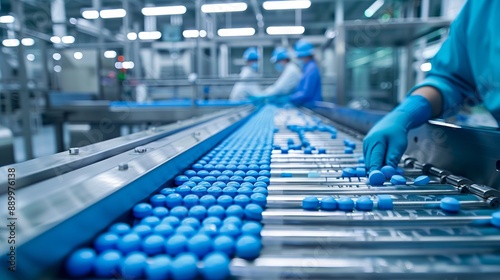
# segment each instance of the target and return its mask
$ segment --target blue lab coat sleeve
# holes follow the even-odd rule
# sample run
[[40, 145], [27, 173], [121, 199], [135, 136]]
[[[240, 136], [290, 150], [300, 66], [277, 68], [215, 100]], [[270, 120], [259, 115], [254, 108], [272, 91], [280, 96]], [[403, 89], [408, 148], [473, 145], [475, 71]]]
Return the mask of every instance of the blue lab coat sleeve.
[[309, 102], [322, 100], [321, 95], [321, 79], [319, 71], [314, 61], [311, 61], [304, 67], [305, 69], [303, 76], [294, 94], [290, 98], [290, 102], [297, 104], [303, 104]]

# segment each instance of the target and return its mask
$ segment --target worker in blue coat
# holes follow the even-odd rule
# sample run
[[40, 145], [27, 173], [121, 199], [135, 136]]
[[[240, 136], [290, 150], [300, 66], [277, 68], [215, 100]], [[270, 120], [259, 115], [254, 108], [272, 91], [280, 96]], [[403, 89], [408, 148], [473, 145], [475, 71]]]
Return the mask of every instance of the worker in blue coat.
[[243, 57], [245, 61], [245, 66], [243, 66], [239, 76], [240, 81], [235, 84], [230, 94], [229, 99], [233, 101], [240, 101], [247, 100], [251, 96], [256, 93], [263, 92], [259, 84], [256, 80], [257, 79], [261, 78], [261, 76], [258, 72], [259, 68], [259, 62], [258, 64], [259, 57], [257, 49], [254, 47], [250, 47], [244, 52]]
[[468, 0], [451, 26], [449, 37], [443, 44], [440, 50], [431, 61], [432, 68], [428, 73], [424, 81], [410, 90], [410, 95], [393, 111], [387, 115], [373, 127], [364, 140], [364, 146], [365, 164], [370, 171], [378, 169], [385, 165], [396, 166], [400, 160], [407, 147], [407, 137], [408, 131], [423, 124], [433, 117], [450, 117], [457, 113], [464, 104], [477, 104], [482, 102], [500, 124], [500, 66], [497, 64], [500, 60], [500, 1], [482, 0]]
[[312, 44], [302, 39], [296, 43], [294, 48], [299, 65], [302, 69], [303, 75], [295, 91], [290, 98], [290, 102], [299, 105], [316, 101], [322, 101], [322, 90], [320, 73], [314, 57], [314, 48]]

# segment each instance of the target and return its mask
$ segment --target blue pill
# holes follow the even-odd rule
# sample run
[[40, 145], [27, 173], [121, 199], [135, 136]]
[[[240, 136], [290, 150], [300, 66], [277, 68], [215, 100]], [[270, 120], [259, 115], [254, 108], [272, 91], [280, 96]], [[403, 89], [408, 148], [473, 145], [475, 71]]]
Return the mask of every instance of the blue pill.
[[174, 279], [194, 279], [198, 276], [197, 257], [192, 253], [181, 253], [174, 259], [171, 265], [171, 272]]
[[186, 170], [184, 173], [185, 176], [189, 177], [196, 176], [197, 174], [197, 172], [193, 170]]
[[[247, 175], [249, 175], [248, 173], [249, 172], [252, 171], [252, 173], [256, 173], [258, 174], [259, 169], [260, 171], [260, 166], [256, 164], [252, 164], [248, 165], [248, 167], [249, 171], [247, 172]], [[255, 175], [250, 175], [252, 176], [253, 176]]]
[[389, 195], [377, 195], [378, 199], [377, 205], [379, 210], [392, 210], [394, 207], [392, 197]]
[[357, 161], [359, 163], [365, 163], [364, 157], [359, 157]]
[[293, 177], [293, 174], [289, 172], [282, 172], [281, 175], [281, 177], [288, 178]]
[[[193, 181], [190, 181], [186, 182], [180, 186], [186, 186], [191, 188], [195, 186], [196, 186], [197, 183]], [[177, 191], [176, 189], [174, 189], [176, 193]]]
[[251, 176], [247, 176], [242, 180], [245, 182], [255, 183], [257, 180], [255, 177]]
[[191, 192], [199, 197], [203, 197], [202, 196], [207, 194], [207, 187], [198, 185], [194, 187], [191, 190]]
[[240, 183], [234, 181], [232, 182], [227, 183], [227, 187], [231, 187], [238, 188], [241, 186]]
[[66, 262], [65, 266], [67, 272], [69, 276], [74, 277], [80, 277], [89, 275], [92, 271], [94, 264], [96, 260], [96, 253], [93, 249], [85, 248], [84, 249], [80, 249], [72, 253]]
[[174, 229], [171, 225], [163, 223], [162, 223], [153, 228], [153, 234], [158, 235], [165, 237], [169, 237], [170, 236], [174, 233]]
[[155, 194], [157, 195], [153, 195], [150, 199], [150, 204], [154, 207], [161, 206], [165, 206], [166, 196], [162, 194]]
[[152, 228], [148, 225], [144, 224], [140, 224], [135, 226], [134, 227], [132, 230], [133, 232], [138, 234], [141, 237], [145, 237], [149, 235], [153, 232]]
[[176, 228], [175, 233], [176, 235], [180, 234], [185, 236], [189, 238], [195, 235], [196, 233], [196, 229], [191, 226], [187, 225], [180, 225], [180, 226]]
[[218, 227], [223, 224], [220, 218], [215, 216], [210, 216], [206, 218], [205, 218], [202, 223], [204, 225], [216, 225], [214, 226]]
[[208, 194], [214, 196], [216, 198], [218, 198], [222, 193], [222, 189], [221, 187], [213, 186], [209, 188], [208, 187], [207, 192]]
[[168, 254], [172, 256], [175, 256], [183, 252], [187, 252], [187, 244], [188, 240], [187, 237], [182, 234], [175, 234], [168, 239], [165, 244], [165, 249]]
[[253, 259], [257, 258], [260, 254], [261, 247], [261, 243], [259, 239], [251, 235], [243, 235], [237, 240], [236, 245], [236, 255], [241, 258], [246, 259]]
[[213, 247], [214, 251], [223, 253], [227, 255], [228, 257], [232, 257], [234, 255], [235, 251], [235, 242], [233, 238], [227, 235], [220, 235], [214, 239], [213, 242]]
[[191, 217], [195, 218], [199, 220], [203, 220], [207, 215], [207, 210], [204, 206], [200, 205], [195, 205], [197, 206], [193, 206], [189, 211], [188, 216]]
[[205, 166], [204, 164], [204, 169], [208, 171], [210, 171], [214, 170], [215, 166], [214, 168], [214, 165], [210, 164], [206, 164]]
[[250, 220], [261, 221], [262, 219], [262, 214], [263, 210], [261, 206], [251, 203], [253, 204], [248, 204], [245, 208], [245, 214], [246, 218]]
[[195, 174], [198, 176], [202, 178], [204, 178], [209, 175], [209, 171], [202, 169], [204, 170], [200, 170]]
[[238, 170], [234, 172], [234, 176], [240, 176], [242, 177], [246, 175], [246, 172], [242, 170]]
[[221, 172], [226, 169], [226, 166], [223, 164], [218, 164], [213, 167], [216, 169], [216, 170]]
[[197, 219], [193, 217], [187, 217], [181, 221], [181, 225], [187, 225], [192, 227], [196, 229], [198, 229], [201, 225], [200, 221]]
[[[230, 177], [228, 175], [222, 175], [217, 177], [217, 181], [222, 182], [226, 184], [230, 181]], [[234, 173], [232, 171], [228, 171], [232, 173], [231, 174], [230, 176], [233, 176]], [[224, 174], [224, 172], [222, 173]]]
[[208, 182], [210, 185], [215, 182], [217, 181], [216, 177], [209, 175], [211, 176], [206, 176], [204, 179], [204, 181]]
[[260, 164], [260, 168], [261, 172], [263, 170], [268, 170], [269, 172], [270, 168], [270, 165], [266, 164], [262, 164], [261, 166]]
[[157, 225], [160, 224], [161, 221], [160, 218], [159, 218], [155, 216], [150, 216], [142, 219], [140, 223], [148, 226], [152, 228]]
[[194, 176], [190, 178], [190, 181], [197, 183], [201, 182], [203, 179], [201, 177], [197, 176]]
[[267, 196], [268, 195], [268, 191], [267, 188], [261, 187], [257, 187], [253, 189], [253, 193], [261, 193]]
[[193, 194], [188, 194], [190, 195], [186, 195], [183, 199], [183, 205], [188, 208], [190, 208], [196, 205], [198, 205], [200, 200], [197, 195]]
[[353, 149], [349, 147], [347, 147], [344, 149], [344, 153], [347, 154], [353, 154]]
[[164, 248], [165, 239], [160, 235], [156, 235], [154, 234], [149, 236], [144, 239], [142, 244], [142, 248], [145, 253], [149, 255], [155, 255], [163, 252]]
[[320, 178], [320, 173], [317, 171], [312, 171], [308, 172], [308, 178]]
[[456, 199], [452, 197], [444, 197], [440, 202], [440, 208], [448, 212], [459, 212], [460, 210], [460, 202]]
[[244, 187], [253, 189], [254, 187], [253, 183], [247, 182], [243, 182], [240, 186], [240, 187]]
[[359, 167], [357, 168], [356, 169], [356, 176], [359, 177], [366, 177], [366, 171], [365, 167]]
[[229, 207], [233, 202], [233, 198], [231, 196], [227, 195], [221, 195], [217, 200], [217, 204], [225, 208]]
[[258, 205], [262, 207], [265, 207], [267, 203], [267, 199], [266, 195], [265, 195], [261, 193], [254, 193], [250, 196], [251, 202], [252, 203]]
[[494, 225], [496, 227], [500, 227], [500, 211], [496, 212], [495, 212], [492, 214], [491, 221], [490, 221], [492, 225]]
[[133, 207], [133, 215], [134, 217], [139, 219], [143, 218], [152, 214], [152, 210], [153, 208], [150, 204], [146, 203], [139, 203]]
[[199, 204], [207, 208], [216, 204], [216, 198], [212, 195], [203, 195], [199, 200]]
[[400, 176], [404, 175], [404, 170], [402, 168], [398, 167], [396, 167], [396, 174], [398, 175], [402, 175]]
[[344, 211], [352, 211], [354, 208], [354, 202], [351, 198], [347, 197], [342, 197], [338, 199], [337, 200], [338, 209]]
[[195, 163], [192, 167], [192, 168], [194, 171], [198, 171], [202, 169], [203, 169], [203, 165], [198, 163], [196, 165]]
[[326, 149], [324, 148], [318, 148], [318, 154], [326, 154]]
[[[257, 179], [258, 182], [263, 182], [267, 184], [271, 183], [270, 182], [270, 179], [268, 177], [264, 176], [259, 176]], [[257, 183], [253, 184], [256, 186], [255, 184]]]
[[131, 230], [130, 226], [128, 224], [124, 223], [116, 223], [109, 227], [109, 232], [122, 236], [130, 232]]
[[253, 193], [253, 189], [248, 187], [241, 187], [237, 190], [237, 194], [242, 195], [251, 195]]
[[173, 227], [177, 227], [180, 223], [180, 219], [174, 216], [168, 216], [164, 218], [163, 218], [161, 223], [163, 224], [167, 224]]
[[201, 273], [204, 279], [211, 280], [223, 280], [229, 278], [230, 274], [229, 263], [230, 265], [230, 260], [225, 254], [217, 252], [212, 252], [206, 256], [203, 260], [203, 268], [201, 269]]
[[183, 199], [183, 198], [180, 194], [176, 193], [168, 195], [165, 203], [167, 207], [171, 209], [177, 206], [178, 206], [182, 205]]
[[119, 251], [115, 250], [108, 250], [104, 252], [97, 257], [94, 263], [94, 272], [97, 277], [110, 277], [115, 275], [118, 271], [120, 265], [122, 261], [122, 255]]
[[241, 228], [241, 231], [243, 235], [250, 235], [258, 237], [260, 237], [261, 231], [262, 231], [262, 227], [260, 223], [255, 222], [251, 221], [247, 221], [249, 222], [245, 222]]
[[181, 220], [188, 216], [188, 210], [186, 207], [182, 206], [176, 206], [170, 210], [170, 215], [176, 217], [180, 220]]
[[[218, 182], [213, 183], [211, 187], [217, 187], [221, 189], [222, 189], [227, 186], [226, 183], [220, 181], [216, 181]], [[208, 188], [207, 191], [208, 193]]]
[[316, 210], [319, 208], [320, 204], [320, 203], [317, 197], [311, 196], [306, 196], [302, 201], [302, 208], [306, 210]]
[[164, 188], [159, 192], [162, 194], [166, 196], [168, 196], [170, 194], [175, 193], [175, 189], [173, 188]]
[[288, 148], [281, 148], [281, 154], [288, 154], [289, 151]]
[[390, 178], [396, 174], [396, 171], [394, 167], [385, 165], [387, 166], [383, 166], [380, 171], [383, 173], [386, 179], [392, 179]]
[[[233, 172], [237, 170], [237, 166], [234, 164], [229, 164], [227, 165], [226, 166], [226, 170], [228, 170], [233, 171]], [[223, 173], [224, 175], [224, 172]]]
[[423, 175], [418, 177], [414, 180], [414, 185], [420, 186], [429, 184], [430, 180], [429, 176]]
[[258, 187], [262, 187], [267, 188], [268, 184], [267, 183], [262, 181], [257, 181], [259, 182], [254, 183], [254, 188]]
[[231, 223], [226, 223], [221, 226], [219, 230], [219, 234], [224, 235], [231, 236], [229, 237], [235, 238], [239, 236], [241, 232], [239, 226], [236, 225]]
[[369, 182], [371, 185], [378, 186], [382, 186], [384, 183], [386, 178], [384, 174], [380, 171], [376, 170], [369, 173]]
[[127, 254], [130, 252], [137, 251], [141, 248], [142, 240], [139, 234], [135, 233], [130, 233], [125, 235], [118, 241], [116, 246], [118, 250], [122, 252], [123, 254]]
[[238, 171], [239, 170], [246, 171], [248, 170], [248, 166], [244, 164], [241, 164], [237, 166]]
[[[175, 192], [183, 197], [190, 194], [191, 192], [191, 188], [193, 188], [186, 185], [183, 185], [178, 187], [175, 190]], [[194, 185], [194, 182], [190, 182], [193, 183]], [[168, 197], [167, 200], [165, 201], [168, 201]]]
[[373, 208], [373, 202], [370, 197], [366, 196], [360, 196], [356, 201], [356, 208], [357, 210], [366, 211], [371, 211]]
[[170, 272], [171, 268], [171, 261], [169, 257], [165, 255], [159, 255], [152, 258], [146, 263], [145, 272], [146, 278], [150, 280], [159, 280], [168, 279], [169, 277]]
[[214, 177], [216, 178], [222, 175], [222, 172], [218, 170], [214, 170], [210, 171], [209, 175]]
[[212, 241], [210, 237], [204, 234], [196, 234], [196, 235], [189, 239], [187, 245], [190, 252], [194, 253], [197, 257], [202, 258], [209, 253], [212, 249]]
[[232, 181], [236, 182], [241, 183], [243, 182], [243, 178], [240, 176], [235, 175], [230, 177], [230, 181]]
[[270, 177], [271, 175], [271, 174], [269, 170], [262, 170], [261, 171], [260, 170], [258, 174], [259, 176], [263, 176]]
[[321, 199], [320, 208], [323, 210], [329, 211], [337, 209], [337, 202], [335, 198], [331, 196], [329, 196]]
[[399, 175], [393, 175], [390, 180], [391, 184], [396, 185], [406, 185], [406, 180], [403, 176]]
[[190, 179], [186, 176], [184, 175], [180, 175], [175, 177], [175, 184], [178, 185], [182, 185], [183, 183], [188, 181]]
[[244, 209], [239, 205], [230, 205], [226, 210], [226, 216], [228, 217], [233, 216], [241, 218], [243, 218], [244, 214]]
[[198, 233], [200, 234], [204, 234], [212, 238], [218, 235], [218, 230], [217, 226], [213, 224], [208, 224], [210, 225], [204, 225], [199, 229]]
[[227, 195], [231, 197], [235, 197], [237, 194], [238, 193], [238, 189], [234, 187], [226, 186], [228, 187], [225, 187], [222, 191], [224, 195]]
[[251, 201], [250, 197], [247, 195], [240, 194], [235, 197], [234, 200], [233, 199], [235, 205], [240, 205], [238, 206], [244, 207], [250, 203]]
[[357, 173], [355, 169], [351, 168], [344, 168], [342, 171], [342, 177], [356, 177], [357, 175]]
[[208, 217], [217, 217], [221, 219], [223, 219], [225, 216], [225, 209], [223, 206], [219, 205], [216, 205], [212, 206], [207, 209], [207, 213]]
[[169, 214], [169, 210], [166, 208], [162, 206], [158, 206], [160, 207], [155, 207], [152, 212], [153, 216], [160, 218], [160, 219], [167, 216]]
[[228, 216], [223, 220], [223, 224], [233, 224], [239, 227], [241, 227], [243, 223], [241, 219], [243, 218], [236, 216]]
[[210, 182], [206, 181], [202, 181], [200, 182], [195, 186], [198, 187], [203, 187], [207, 188], [211, 187], [212, 184]]

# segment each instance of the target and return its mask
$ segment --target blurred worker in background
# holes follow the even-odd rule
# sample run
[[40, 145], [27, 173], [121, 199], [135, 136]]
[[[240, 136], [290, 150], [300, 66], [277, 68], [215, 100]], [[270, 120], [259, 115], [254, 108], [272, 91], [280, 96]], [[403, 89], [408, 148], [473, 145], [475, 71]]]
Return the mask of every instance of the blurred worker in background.
[[320, 72], [314, 58], [314, 48], [312, 44], [302, 39], [295, 44], [295, 51], [298, 62], [302, 69], [303, 75], [295, 91], [290, 98], [290, 102], [299, 105], [316, 101], [322, 101], [322, 89]]
[[457, 113], [464, 104], [477, 104], [482, 102], [500, 124], [500, 67], [495, 62], [500, 61], [499, 41], [500, 35], [500, 16], [500, 1], [470, 0], [465, 5], [451, 27], [449, 36], [431, 62], [433, 67], [428, 73], [425, 80], [410, 90], [410, 95], [393, 111], [387, 115], [374, 126], [365, 138], [363, 150], [365, 157], [365, 164], [370, 171], [379, 169], [384, 165], [396, 166], [399, 162], [407, 147], [407, 135], [409, 130], [418, 127], [434, 117], [449, 117]]
[[[263, 93], [255, 94], [254, 97], [259, 98], [267, 98], [271, 102], [275, 102], [280, 103], [281, 99], [286, 98], [293, 93], [297, 86], [302, 76], [301, 70], [295, 63], [291, 62], [289, 54], [285, 48], [281, 47], [277, 47], [272, 53], [271, 62], [274, 64], [275, 70], [281, 74], [277, 81], [272, 85], [265, 89]], [[284, 100], [285, 103], [287, 100]]]
[[[251, 47], [246, 50], [243, 55], [246, 65], [242, 69], [240, 75], [240, 80], [249, 80], [256, 79], [261, 77], [258, 72], [259, 68], [258, 60], [259, 56], [256, 47]], [[250, 95], [258, 93], [263, 91], [256, 81], [242, 81], [235, 84], [230, 95], [230, 100], [238, 101], [239, 100], [247, 100]]]

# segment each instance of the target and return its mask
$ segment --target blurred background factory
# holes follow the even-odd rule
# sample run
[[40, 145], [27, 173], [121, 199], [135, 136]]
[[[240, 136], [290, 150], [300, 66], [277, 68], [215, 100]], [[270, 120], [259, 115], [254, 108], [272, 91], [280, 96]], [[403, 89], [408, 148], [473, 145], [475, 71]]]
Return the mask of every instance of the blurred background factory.
[[[0, 122], [7, 144], [12, 133], [14, 152], [2, 152], [2, 164], [22, 161], [122, 135], [144, 128], [153, 123], [166, 123], [198, 114], [185, 107], [186, 114], [177, 116], [158, 110], [152, 118], [142, 117], [143, 112], [135, 110], [119, 115], [109, 106], [111, 101], [134, 101], [140, 103], [175, 100], [226, 100], [244, 63], [241, 55], [249, 47], [258, 47], [262, 86], [273, 84], [278, 75], [269, 60], [276, 45], [291, 49], [298, 39], [305, 38], [316, 46], [315, 57], [319, 63], [323, 87], [322, 94], [325, 101], [354, 107], [388, 110], [394, 107], [414, 84], [422, 79], [432, 66], [429, 62], [446, 38], [450, 22], [458, 13], [464, 2], [457, 0], [366, 0], [336, 1], [324, 0], [277, 2], [259, 0], [245, 1], [161, 1], [113, 0], [67, 1], [62, 0], [32, 1], [0, 1], [1, 52], [0, 85]], [[112, 123], [112, 129], [103, 129], [98, 126], [104, 117]]]

